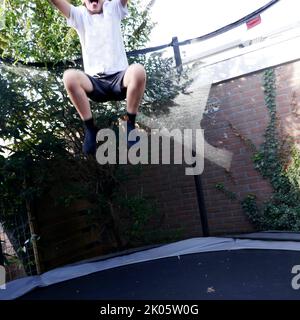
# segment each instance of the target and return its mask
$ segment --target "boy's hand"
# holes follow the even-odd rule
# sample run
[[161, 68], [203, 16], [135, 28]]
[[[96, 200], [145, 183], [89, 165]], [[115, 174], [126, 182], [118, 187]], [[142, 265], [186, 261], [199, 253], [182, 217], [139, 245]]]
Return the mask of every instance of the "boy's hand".
[[129, 0], [120, 0], [123, 7], [125, 7], [126, 4], [127, 6], [128, 1]]

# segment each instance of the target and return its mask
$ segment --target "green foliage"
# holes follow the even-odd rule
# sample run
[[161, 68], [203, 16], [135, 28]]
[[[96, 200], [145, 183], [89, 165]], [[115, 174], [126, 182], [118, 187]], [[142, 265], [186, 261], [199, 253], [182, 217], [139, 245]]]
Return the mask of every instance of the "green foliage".
[[141, 4], [139, 0], [131, 0], [128, 6], [130, 14], [123, 20], [121, 25], [122, 31], [125, 47], [127, 51], [131, 51], [144, 48], [149, 41], [149, 37], [154, 26], [154, 25], [151, 21], [150, 15], [150, 11], [146, 9], [143, 9]]
[[[47, 0], [38, 0], [34, 1], [22, 0], [6, 0], [5, 28], [1, 32], [1, 36], [4, 38], [7, 45], [1, 47], [2, 57], [7, 57], [26, 62], [51, 62], [64, 61], [66, 58], [71, 60], [79, 55], [80, 51], [79, 42], [75, 31], [67, 27], [64, 17], [56, 10], [51, 6]], [[80, 0], [71, 2], [75, 4], [80, 3]]]
[[225, 188], [225, 185], [222, 183], [217, 183], [219, 184], [215, 184], [217, 185], [215, 186], [217, 190], [223, 193], [228, 199], [233, 200], [237, 199], [237, 197], [236, 193], [233, 192]]
[[146, 89], [141, 106], [141, 111], [147, 114], [148, 113], [153, 112], [157, 115], [167, 112], [172, 100], [181, 92], [184, 92], [185, 89], [190, 82], [188, 78], [188, 71], [187, 67], [179, 76], [173, 64], [173, 58], [162, 58], [162, 52], [152, 54], [148, 57], [142, 56], [135, 59], [135, 62], [141, 63], [145, 67], [147, 75], [147, 84]]
[[[46, 64], [50, 62], [57, 62], [77, 59], [81, 54], [79, 40], [75, 30], [67, 26], [65, 18], [50, 4], [48, 0], [38, 0], [34, 1], [22, 0], [6, 1], [5, 27], [1, 32], [2, 43], [0, 43], [0, 51], [3, 57], [7, 57], [26, 62], [41, 62]], [[134, 50], [144, 47], [148, 41], [150, 32], [154, 25], [150, 20], [150, 15], [148, 10], [143, 10], [139, 0], [131, 0], [129, 7], [130, 15], [123, 20], [122, 27], [125, 45], [127, 51]], [[74, 0], [70, 3], [77, 5], [81, 5], [81, 0]]]
[[260, 149], [253, 157], [255, 167], [261, 174], [265, 178], [269, 180], [274, 190], [270, 200], [266, 202], [262, 208], [259, 208], [256, 203], [256, 196], [250, 195], [242, 201], [242, 206], [245, 211], [258, 228], [264, 230], [268, 229], [277, 230], [300, 231], [300, 187], [299, 183], [300, 165], [300, 153], [296, 146], [290, 141], [286, 143], [280, 144], [280, 138], [277, 131], [276, 102], [276, 90], [274, 69], [269, 69], [264, 74], [265, 103], [270, 115], [270, 120], [265, 133], [265, 140]]
[[248, 194], [242, 202], [242, 207], [251, 219], [252, 222], [259, 226], [260, 221], [259, 210], [257, 206], [256, 197], [256, 195], [252, 194]]
[[[123, 209], [131, 213], [131, 223], [128, 227], [128, 238], [136, 242], [146, 240], [143, 230], [154, 210], [152, 205], [141, 196], [127, 199], [122, 206], [113, 200], [125, 178], [118, 166], [99, 166], [94, 160], [83, 157], [81, 152], [83, 136], [82, 122], [67, 96], [62, 79], [65, 67], [45, 68], [30, 67], [0, 63], [0, 221], [11, 236], [16, 250], [24, 262], [21, 249], [28, 239], [21, 238], [15, 241], [15, 234], [11, 232], [19, 227], [16, 217], [27, 218], [27, 204], [52, 196], [53, 189], [61, 194], [55, 198], [55, 205], [69, 207], [78, 199], [86, 199], [92, 206], [86, 210], [92, 215], [92, 220], [103, 225], [110, 230], [114, 224], [114, 210]], [[7, 1], [5, 28], [0, 31], [0, 52], [3, 57], [11, 58], [15, 61], [36, 62], [45, 64], [77, 59], [80, 55], [80, 48], [78, 38], [75, 32], [67, 27], [63, 17], [45, 0], [28, 1], [23, 0]], [[157, 110], [160, 104], [164, 104], [183, 90], [186, 82], [182, 84], [172, 68], [172, 59], [163, 59], [159, 53], [132, 59], [131, 62], [140, 62], [144, 64], [148, 74], [147, 90], [142, 105], [143, 110]], [[139, 0], [132, 0], [129, 8], [132, 14], [122, 24], [127, 50], [145, 47], [152, 26], [148, 11], [142, 11]], [[99, 128], [114, 127], [113, 123], [125, 111], [125, 104], [121, 102], [100, 104], [92, 103], [93, 114]], [[73, 68], [83, 68], [79, 63], [74, 62]], [[46, 245], [40, 240], [39, 246]], [[72, 2], [78, 4], [80, 0]]]
[[147, 232], [146, 227], [150, 220], [152, 216], [158, 213], [157, 208], [153, 199], [147, 199], [142, 195], [138, 195], [130, 197], [125, 197], [118, 194], [114, 200], [120, 207], [122, 211], [126, 211], [131, 222], [128, 228], [124, 231], [125, 235], [129, 242], [134, 245], [138, 243], [138, 244], [145, 243]]

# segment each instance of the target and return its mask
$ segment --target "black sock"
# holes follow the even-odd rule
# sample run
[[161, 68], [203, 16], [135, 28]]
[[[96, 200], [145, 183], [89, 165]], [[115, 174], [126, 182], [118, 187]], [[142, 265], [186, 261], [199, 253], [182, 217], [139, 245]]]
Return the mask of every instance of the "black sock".
[[134, 114], [127, 112], [127, 115], [130, 122], [134, 125], [135, 125], [136, 114]]
[[91, 130], [94, 129], [95, 129], [94, 119], [92, 118], [91, 118], [87, 120], [84, 120], [84, 124], [86, 128]]

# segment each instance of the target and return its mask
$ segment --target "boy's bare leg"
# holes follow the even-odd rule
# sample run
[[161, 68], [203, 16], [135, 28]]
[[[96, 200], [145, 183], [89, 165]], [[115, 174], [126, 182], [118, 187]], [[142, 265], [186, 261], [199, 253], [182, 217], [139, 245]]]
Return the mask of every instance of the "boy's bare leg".
[[[83, 148], [83, 152], [86, 154], [95, 154], [96, 150], [96, 129], [93, 120], [89, 100], [86, 93], [92, 91], [93, 87], [92, 83], [85, 73], [79, 70], [71, 69], [65, 71], [63, 79], [65, 87], [72, 102], [85, 124], [85, 138]], [[134, 64], [129, 66], [125, 73], [123, 80], [123, 84], [127, 89], [126, 99], [127, 101], [128, 129], [128, 133], [135, 128], [135, 120], [138, 109], [145, 90], [146, 80], [146, 75], [144, 67], [139, 64]], [[133, 141], [127, 145], [132, 145], [137, 141]]]
[[[134, 64], [129, 66], [124, 76], [123, 80], [123, 84], [127, 89], [127, 93], [126, 97], [127, 103], [127, 115], [128, 119], [127, 124], [127, 136], [131, 131], [135, 129], [135, 120], [137, 112], [138, 112], [139, 106], [145, 90], [146, 80], [146, 74], [145, 70], [143, 66], [139, 64]], [[140, 140], [137, 138], [136, 140], [130, 141], [128, 139], [127, 143], [128, 147], [130, 147]]]
[[127, 88], [127, 93], [126, 97], [127, 101], [127, 112], [131, 114], [137, 114], [139, 106], [145, 90], [146, 80], [146, 74], [145, 70], [143, 66], [139, 64], [134, 64], [129, 66], [125, 73], [123, 81], [123, 85]]
[[89, 100], [85, 92], [90, 92], [94, 89], [92, 83], [85, 73], [79, 70], [70, 69], [65, 71], [63, 78], [65, 87], [71, 100], [73, 104], [77, 110], [80, 116], [83, 121], [90, 119], [92, 116]]
[[79, 114], [85, 125], [85, 136], [83, 146], [83, 151], [86, 155], [90, 154], [95, 156], [96, 150], [96, 138], [97, 130], [94, 124], [90, 107], [89, 99], [88, 98], [86, 92], [90, 92], [94, 89], [92, 83], [85, 73], [79, 70], [71, 69], [65, 71], [63, 79], [65, 87], [72, 102]]

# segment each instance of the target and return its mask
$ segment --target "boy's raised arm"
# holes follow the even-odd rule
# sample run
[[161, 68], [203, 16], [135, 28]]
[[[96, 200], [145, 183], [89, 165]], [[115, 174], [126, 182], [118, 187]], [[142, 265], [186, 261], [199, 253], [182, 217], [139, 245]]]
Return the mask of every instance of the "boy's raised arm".
[[49, 2], [53, 4], [66, 18], [69, 18], [70, 16], [70, 3], [66, 0], [49, 0]]
[[126, 4], [127, 6], [128, 1], [129, 0], [120, 0], [123, 7], [125, 7]]

